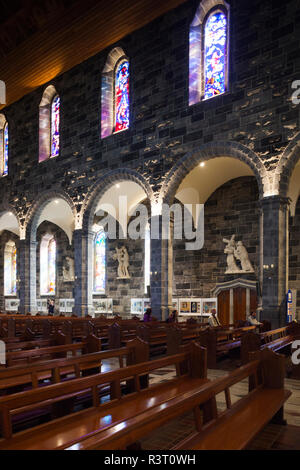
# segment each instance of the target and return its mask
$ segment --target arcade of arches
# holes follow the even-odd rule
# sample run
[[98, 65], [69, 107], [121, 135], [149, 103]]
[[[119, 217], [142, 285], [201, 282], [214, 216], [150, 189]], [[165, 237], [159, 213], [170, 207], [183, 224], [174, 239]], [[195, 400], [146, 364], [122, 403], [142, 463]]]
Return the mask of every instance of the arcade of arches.
[[[218, 297], [220, 319], [225, 323], [241, 320], [251, 310], [258, 309], [262, 318], [271, 320], [274, 326], [285, 323], [285, 295], [289, 287], [294, 294], [296, 316], [300, 311], [300, 245], [298, 236], [300, 228], [300, 186], [299, 182], [300, 162], [290, 171], [286, 194], [270, 196], [265, 194], [264, 175], [247, 161], [229, 156], [212, 155], [207, 159], [203, 159], [200, 152], [172, 168], [158, 197], [140, 175], [126, 170], [110, 173], [91, 189], [79, 215], [65, 193], [46, 193], [33, 205], [23, 226], [12, 206], [1, 212], [0, 223], [1, 236], [0, 271], [1, 310], [5, 309], [5, 301], [19, 300], [18, 311], [36, 313], [41, 305], [41, 301], [52, 297], [58, 310], [60, 299], [73, 299], [72, 311], [79, 315], [94, 314], [94, 300], [112, 299], [112, 311], [122, 316], [130, 315], [130, 299], [151, 296], [152, 309], [158, 318], [165, 318], [174, 298]], [[145, 234], [134, 240], [127, 233], [131, 217], [140, 203], [148, 210], [150, 223], [161, 217], [159, 200], [184, 204], [204, 204], [204, 246], [198, 250], [186, 250], [184, 237], [170, 240], [145, 238]], [[247, 249], [253, 272], [228, 275], [224, 248], [224, 238], [229, 240], [233, 234]], [[124, 245], [128, 254], [128, 278], [120, 278], [117, 274], [118, 265], [115, 252]], [[104, 233], [101, 223], [104, 218], [113, 221], [116, 228], [115, 240]], [[121, 198], [126, 198], [128, 212], [125, 216], [120, 205]]]

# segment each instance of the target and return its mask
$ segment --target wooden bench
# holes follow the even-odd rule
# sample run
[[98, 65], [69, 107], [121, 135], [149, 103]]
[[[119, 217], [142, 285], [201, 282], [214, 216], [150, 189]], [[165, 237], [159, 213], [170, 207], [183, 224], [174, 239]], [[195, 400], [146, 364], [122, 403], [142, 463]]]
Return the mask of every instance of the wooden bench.
[[[253, 361], [222, 378], [203, 384], [197, 388], [191, 388], [184, 393], [175, 396], [169, 395], [165, 402], [157, 404], [154, 408], [132, 416], [126, 419], [120, 419], [119, 423], [109, 426], [92, 435], [88, 435], [69, 446], [69, 450], [107, 450], [124, 449], [172, 420], [188, 412], [192, 412], [194, 416], [195, 430], [186, 438], [180, 441], [172, 450], [225, 450], [244, 449], [259, 432], [272, 420], [277, 423], [283, 424], [283, 405], [292, 393], [284, 389], [284, 357], [267, 350], [258, 353], [253, 357]], [[249, 379], [249, 392], [237, 402], [232, 404], [229, 388], [246, 379]], [[218, 410], [216, 396], [221, 393], [225, 395], [225, 410]]]
[[[56, 358], [67, 357], [68, 354], [75, 356], [79, 354], [101, 351], [101, 341], [93, 335], [89, 335], [84, 342], [71, 344], [64, 344], [53, 346], [44, 347], [27, 350], [20, 350], [6, 353], [6, 363], [5, 367], [9, 367], [20, 364], [24, 364], [34, 362], [40, 362], [44, 360]], [[60, 335], [62, 339], [64, 335]]]
[[[198, 390], [206, 383], [206, 354], [204, 349], [192, 343], [188, 349], [180, 354], [130, 366], [110, 372], [95, 375], [20, 393], [0, 398], [1, 433], [3, 437], [0, 441], [0, 449], [60, 449], [65, 448], [90, 436], [95, 436], [114, 425], [120, 425], [123, 421], [143, 413], [147, 410], [159, 416], [159, 409], [165, 405], [170, 400]], [[45, 406], [49, 407], [60, 401], [64, 403], [75, 395], [89, 391], [91, 397], [91, 403], [89, 408], [15, 434], [13, 429], [12, 420], [13, 416]], [[166, 382], [154, 385], [139, 380], [161, 368], [175, 366], [179, 373], [177, 377]], [[101, 402], [98, 389], [107, 385], [110, 389], [109, 399]], [[122, 385], [125, 381], [130, 383], [130, 393], [122, 394]]]
[[253, 325], [252, 327], [234, 328], [199, 328], [195, 330], [193, 336], [193, 330], [185, 336], [185, 330], [179, 330], [177, 327], [167, 332], [167, 354], [174, 354], [178, 352], [180, 347], [184, 342], [192, 339], [198, 341], [201, 346], [207, 348], [208, 368], [212, 369], [216, 368], [218, 356], [219, 358], [226, 354], [230, 353], [230, 351], [240, 348], [241, 344], [241, 337], [249, 331], [256, 329]]
[[261, 349], [267, 349], [272, 350], [275, 352], [282, 351], [287, 348], [290, 354], [290, 348], [292, 344], [296, 339], [300, 338], [300, 325], [294, 322], [286, 326], [266, 332], [258, 334], [251, 332], [244, 335], [241, 340], [241, 360], [242, 364], [246, 364], [249, 360], [249, 354], [254, 351]]

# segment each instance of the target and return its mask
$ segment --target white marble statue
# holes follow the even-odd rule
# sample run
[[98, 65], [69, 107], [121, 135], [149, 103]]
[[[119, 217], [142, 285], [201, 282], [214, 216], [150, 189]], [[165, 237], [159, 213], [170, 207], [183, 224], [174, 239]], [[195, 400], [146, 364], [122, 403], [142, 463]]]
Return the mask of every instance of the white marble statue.
[[226, 274], [230, 274], [240, 272], [240, 270], [237, 265], [236, 262], [234, 253], [235, 253], [236, 244], [235, 239], [235, 235], [232, 235], [231, 239], [230, 240], [226, 239], [223, 239], [223, 242], [227, 244], [224, 250], [224, 253], [227, 254], [227, 269], [225, 273]]
[[[223, 241], [226, 245], [224, 252], [227, 256], [227, 268], [225, 274], [246, 273], [254, 272], [253, 267], [249, 259], [249, 256], [247, 250], [241, 241], [235, 242], [235, 235], [232, 235], [230, 240], [224, 238]], [[236, 259], [241, 263], [241, 269], [237, 264]]]
[[125, 246], [120, 247], [122, 248], [116, 248], [116, 252], [113, 256], [113, 258], [118, 260], [119, 265], [118, 266], [118, 279], [130, 279], [130, 275], [128, 270], [129, 266], [129, 256], [127, 250]]
[[65, 261], [63, 267], [63, 281], [66, 282], [70, 282], [74, 281], [75, 277], [74, 268], [74, 260], [68, 256], [66, 256]]
[[243, 244], [242, 241], [238, 241], [236, 247], [235, 252], [234, 252], [236, 259], [240, 260], [242, 271], [247, 272], [254, 272], [253, 266], [252, 265], [249, 259], [249, 256], [247, 250]]

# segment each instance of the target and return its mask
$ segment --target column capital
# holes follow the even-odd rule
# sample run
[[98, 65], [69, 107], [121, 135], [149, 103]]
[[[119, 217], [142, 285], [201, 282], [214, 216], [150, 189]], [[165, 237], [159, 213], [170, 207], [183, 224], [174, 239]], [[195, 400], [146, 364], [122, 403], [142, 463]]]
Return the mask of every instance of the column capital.
[[272, 195], [274, 196], [270, 196], [264, 197], [259, 200], [259, 204], [260, 206], [263, 210], [270, 207], [276, 208], [284, 207], [288, 208], [290, 204], [290, 198], [288, 197], [284, 197], [280, 195]]

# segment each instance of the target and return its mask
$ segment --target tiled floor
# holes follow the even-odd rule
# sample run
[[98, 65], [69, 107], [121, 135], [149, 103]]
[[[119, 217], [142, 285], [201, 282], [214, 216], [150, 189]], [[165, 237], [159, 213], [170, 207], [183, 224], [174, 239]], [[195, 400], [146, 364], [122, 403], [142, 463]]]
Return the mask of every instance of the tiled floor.
[[[254, 440], [249, 446], [249, 450], [266, 450], [270, 449], [291, 450], [300, 450], [300, 380], [285, 379], [285, 388], [290, 390], [293, 393], [285, 404], [285, 418], [287, 422], [287, 426], [282, 426], [271, 424], [267, 425]], [[188, 435], [194, 430], [194, 422], [192, 412], [181, 416], [179, 419], [174, 420], [153, 433], [148, 437], [141, 440], [142, 448], [146, 450], [167, 450]], [[175, 376], [175, 369], [171, 367], [167, 369], [163, 369], [156, 371], [150, 375], [150, 383], [154, 384], [168, 381]], [[219, 365], [219, 370], [208, 370], [208, 378], [212, 380], [223, 376], [236, 367], [235, 363], [231, 361], [222, 361]], [[240, 399], [243, 395], [247, 394], [248, 384], [247, 379], [230, 388], [232, 403]], [[114, 369], [118, 367], [118, 361], [111, 360], [103, 364], [102, 371]], [[217, 405], [219, 410], [225, 409], [225, 399], [224, 394], [217, 395]]]

